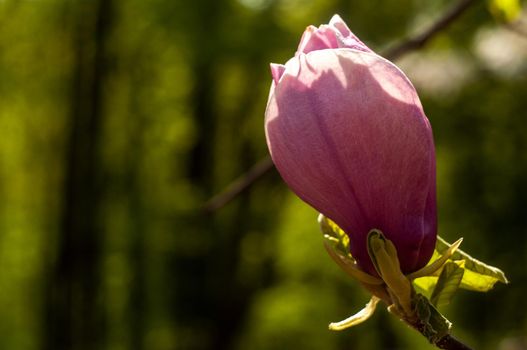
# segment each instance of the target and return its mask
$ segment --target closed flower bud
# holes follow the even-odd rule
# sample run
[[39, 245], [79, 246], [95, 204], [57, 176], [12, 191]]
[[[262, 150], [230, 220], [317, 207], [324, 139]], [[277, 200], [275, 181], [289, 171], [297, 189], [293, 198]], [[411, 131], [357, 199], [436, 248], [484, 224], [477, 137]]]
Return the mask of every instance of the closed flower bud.
[[265, 116], [266, 139], [273, 161], [285, 182], [299, 197], [339, 225], [349, 237], [351, 253], [361, 268], [372, 275], [376, 273], [367, 251], [366, 236], [371, 229], [378, 229], [395, 245], [403, 273], [410, 273], [424, 266], [430, 260], [435, 244], [437, 231], [435, 157], [432, 131], [416, 92], [409, 80], [395, 65], [373, 52], [356, 37], [338, 16], [334, 16], [328, 25], [306, 28], [295, 56], [284, 65], [272, 64], [271, 69], [273, 80]]

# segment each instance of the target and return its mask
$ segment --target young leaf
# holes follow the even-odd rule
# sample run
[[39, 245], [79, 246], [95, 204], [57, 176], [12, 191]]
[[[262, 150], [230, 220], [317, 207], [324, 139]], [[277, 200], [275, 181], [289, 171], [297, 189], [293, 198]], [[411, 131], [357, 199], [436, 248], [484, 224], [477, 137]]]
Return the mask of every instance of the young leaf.
[[[438, 278], [437, 276], [425, 276], [423, 277], [419, 277], [412, 279], [412, 283], [414, 287], [418, 293], [422, 294], [428, 298], [430, 298], [433, 291], [437, 282]], [[435, 249], [429, 263], [425, 266], [429, 266], [439, 259], [442, 256]]]
[[437, 307], [440, 306], [447, 305], [459, 287], [464, 274], [464, 260], [460, 264], [450, 261], [445, 264], [433, 290], [430, 300], [433, 305]]
[[437, 284], [438, 277], [432, 276], [429, 276], [425, 277], [421, 277], [413, 280], [412, 283], [416, 291], [417, 292], [423, 295], [428, 298], [430, 298], [434, 289], [436, 284]]
[[[484, 292], [490, 290], [496, 282], [501, 282], [508, 285], [508, 281], [504, 273], [500, 269], [488, 265], [472, 257], [463, 251], [458, 249], [451, 257], [452, 261], [461, 260], [465, 261], [464, 266], [465, 271], [460, 284], [460, 288]], [[449, 249], [451, 245], [438, 236], [437, 238], [436, 249], [440, 254]]]
[[484, 292], [491, 290], [498, 281], [505, 283], [508, 283], [491, 276], [486, 275], [482, 274], [466, 269], [465, 270], [464, 275], [462, 280], [460, 284], [460, 288], [473, 291]]

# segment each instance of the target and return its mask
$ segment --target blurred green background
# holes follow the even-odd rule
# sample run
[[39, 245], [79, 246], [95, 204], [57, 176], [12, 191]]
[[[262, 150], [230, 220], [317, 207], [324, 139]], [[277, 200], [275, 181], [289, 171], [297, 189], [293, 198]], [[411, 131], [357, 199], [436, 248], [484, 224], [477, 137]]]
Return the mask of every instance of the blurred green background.
[[[285, 62], [293, 53], [306, 25], [326, 23], [334, 13], [339, 13], [359, 37], [375, 50], [381, 50], [407, 36], [424, 30], [452, 1], [440, 0], [190, 0], [1, 0], [0, 9], [0, 349], [186, 349], [429, 349], [426, 340], [380, 308], [367, 323], [339, 334], [327, 331], [327, 323], [345, 318], [361, 308], [369, 297], [326, 256], [316, 221], [316, 212], [293, 196], [274, 170], [229, 204], [213, 213], [204, 213], [203, 204], [267, 153], [263, 131], [263, 116], [270, 84], [269, 62]], [[527, 350], [527, 37], [499, 22], [482, 0], [425, 47], [397, 61], [417, 87], [434, 130], [437, 150], [440, 235], [450, 241], [464, 236], [463, 249], [506, 272], [512, 283], [485, 294], [461, 291], [444, 311], [454, 324], [454, 333], [477, 349]]]

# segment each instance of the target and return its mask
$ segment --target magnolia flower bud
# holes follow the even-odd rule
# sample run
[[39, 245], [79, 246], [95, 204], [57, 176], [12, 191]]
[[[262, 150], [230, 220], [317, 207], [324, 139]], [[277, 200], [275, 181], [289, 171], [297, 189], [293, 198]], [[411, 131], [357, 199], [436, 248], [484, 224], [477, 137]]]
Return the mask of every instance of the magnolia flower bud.
[[402, 273], [410, 273], [424, 266], [430, 260], [435, 244], [437, 231], [435, 157], [432, 131], [416, 92], [409, 80], [395, 65], [373, 52], [353, 34], [339, 16], [334, 16], [328, 25], [306, 28], [297, 52], [285, 65], [271, 64], [273, 80], [265, 116], [266, 139], [273, 161], [285, 182], [299, 197], [339, 225], [349, 237], [351, 253], [363, 270], [373, 275], [377, 275], [367, 251], [366, 236], [371, 229], [378, 229], [396, 246]]

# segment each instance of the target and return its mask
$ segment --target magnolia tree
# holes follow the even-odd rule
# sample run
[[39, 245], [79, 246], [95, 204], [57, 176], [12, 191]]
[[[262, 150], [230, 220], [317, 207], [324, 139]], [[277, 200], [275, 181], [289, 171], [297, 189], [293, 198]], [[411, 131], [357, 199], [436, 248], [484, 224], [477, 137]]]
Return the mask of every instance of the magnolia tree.
[[437, 236], [436, 183], [436, 166], [432, 130], [415, 89], [403, 72], [391, 62], [373, 52], [353, 34], [339, 16], [335, 15], [327, 25], [309, 26], [304, 33], [294, 57], [284, 64], [271, 64], [272, 84], [265, 116], [265, 131], [272, 160], [285, 182], [303, 200], [320, 212], [319, 223], [325, 238], [325, 248], [338, 265], [373, 295], [363, 311], [343, 321], [329, 324], [331, 330], [342, 330], [363, 322], [371, 316], [379, 302], [384, 302], [391, 313], [424, 335], [433, 344], [442, 349], [469, 349], [464, 344], [450, 335], [451, 324], [436, 308], [448, 303], [458, 288], [484, 292], [490, 290], [496, 282], [508, 283], [505, 275], [498, 269], [484, 264], [458, 249], [461, 239], [451, 245]]

